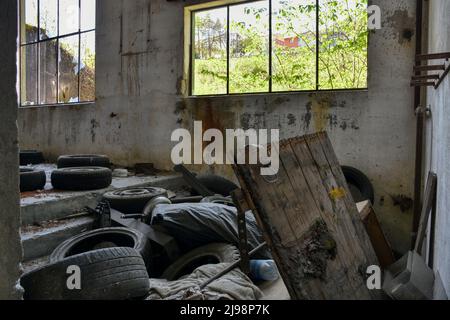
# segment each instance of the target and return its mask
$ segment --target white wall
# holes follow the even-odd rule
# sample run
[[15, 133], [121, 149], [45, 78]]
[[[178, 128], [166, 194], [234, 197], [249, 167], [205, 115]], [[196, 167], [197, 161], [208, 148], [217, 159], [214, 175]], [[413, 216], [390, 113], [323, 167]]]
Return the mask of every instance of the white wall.
[[[369, 90], [353, 92], [272, 94], [238, 96], [223, 98], [184, 98], [181, 92], [183, 72], [183, 6], [206, 1], [126, 0], [98, 0], [97, 41], [97, 103], [89, 106], [33, 108], [21, 109], [19, 113], [20, 143], [22, 148], [39, 148], [51, 159], [66, 153], [107, 153], [116, 164], [129, 165], [139, 162], [152, 162], [159, 168], [170, 170], [171, 132], [178, 127], [191, 127], [193, 120], [203, 120], [207, 126], [221, 128], [252, 127], [280, 128], [282, 137], [291, 137], [319, 130], [328, 130], [342, 164], [352, 165], [364, 171], [374, 183], [376, 194], [375, 208], [393, 246], [399, 251], [408, 250], [412, 211], [401, 212], [390, 196], [402, 195], [411, 199], [413, 187], [415, 124], [413, 110], [413, 90], [409, 85], [414, 60], [415, 38], [407, 38], [408, 31], [415, 32], [415, 0], [373, 0], [382, 8], [383, 28], [371, 34], [369, 49]], [[225, 168], [218, 169], [230, 173]]]
[[[450, 75], [449, 75], [436, 91], [434, 88], [429, 88], [427, 92], [427, 103], [431, 108], [432, 114], [431, 118], [427, 120], [427, 135], [426, 140], [428, 151], [427, 149], [426, 164], [427, 168], [426, 173], [430, 170], [434, 171], [438, 177], [438, 194], [435, 245], [435, 259], [434, 263], [435, 269], [441, 275], [448, 294], [450, 294], [450, 196], [449, 192], [450, 188]], [[428, 53], [450, 52], [450, 1], [446, 0], [434, 0], [429, 2], [429, 18]]]

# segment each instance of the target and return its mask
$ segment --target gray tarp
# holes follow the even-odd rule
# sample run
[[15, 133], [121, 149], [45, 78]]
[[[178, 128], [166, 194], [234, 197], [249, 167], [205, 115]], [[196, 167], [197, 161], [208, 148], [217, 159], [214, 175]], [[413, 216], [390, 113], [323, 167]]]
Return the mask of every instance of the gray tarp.
[[[229, 243], [239, 246], [239, 240], [237, 224], [237, 211], [235, 207], [212, 203], [185, 203], [181, 204], [165, 204], [157, 205], [153, 212], [152, 225], [161, 225], [171, 235], [177, 240], [182, 250], [187, 251], [200, 246], [216, 242], [222, 242]], [[255, 218], [251, 212], [246, 212], [246, 218], [248, 243], [250, 251], [255, 248], [264, 241], [262, 234], [257, 225]], [[253, 258], [260, 259], [272, 259], [269, 251], [264, 248], [259, 251]]]
[[150, 279], [150, 293], [147, 300], [258, 300], [262, 298], [263, 294], [258, 287], [254, 285], [248, 277], [237, 268], [213, 282], [201, 290], [199, 286], [207, 280], [218, 273], [227, 268], [230, 264], [222, 263], [223, 264], [206, 265], [199, 267], [191, 274], [179, 280], [173, 281], [169, 281], [162, 279]]

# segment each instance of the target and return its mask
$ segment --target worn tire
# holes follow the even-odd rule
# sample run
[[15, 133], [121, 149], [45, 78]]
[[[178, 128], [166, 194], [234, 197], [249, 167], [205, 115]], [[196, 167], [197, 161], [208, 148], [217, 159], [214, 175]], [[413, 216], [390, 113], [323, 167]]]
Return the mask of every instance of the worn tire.
[[108, 247], [127, 247], [132, 248], [139, 252], [147, 265], [149, 262], [151, 252], [149, 240], [140, 232], [131, 228], [113, 227], [109, 227], [85, 232], [70, 238], [56, 247], [48, 259], [51, 263], [63, 260], [71, 256], [95, 250], [104, 244], [108, 244]]
[[33, 150], [22, 150], [19, 155], [20, 159], [20, 164], [21, 166], [32, 165], [40, 164], [44, 162], [44, 160], [43, 153], [39, 151]]
[[[117, 247], [92, 251], [73, 256], [50, 264], [25, 274], [21, 277], [20, 282], [25, 291], [24, 300], [122, 300], [142, 298], [149, 293], [149, 277], [143, 259], [135, 249], [129, 248]], [[81, 290], [69, 290], [67, 286], [68, 274], [68, 266], [79, 266], [81, 273]]]
[[94, 190], [106, 188], [112, 183], [112, 172], [110, 169], [101, 167], [82, 167], [80, 168], [66, 168], [58, 169], [52, 172], [51, 179], [52, 184], [55, 189], [62, 190], [78, 191], [87, 190]]
[[63, 155], [58, 158], [57, 163], [58, 168], [81, 167], [103, 167], [110, 168], [111, 165], [110, 160], [107, 156], [103, 155]]
[[168, 197], [167, 190], [161, 188], [151, 187], [146, 187], [142, 188], [135, 188], [121, 189], [105, 193], [103, 196], [103, 199], [108, 201], [111, 207], [112, 208], [121, 212], [125, 214], [134, 214], [141, 213], [146, 205], [149, 201], [156, 197]]
[[183, 276], [191, 273], [197, 268], [205, 264], [228, 263], [232, 263], [240, 259], [239, 250], [233, 245], [222, 243], [213, 243], [208, 245], [196, 248], [181, 257], [166, 269], [161, 277], [170, 281], [176, 280]]
[[216, 196], [208, 196], [210, 197], [205, 197], [199, 202], [202, 203], [213, 203], [226, 205], [231, 206], [235, 206], [233, 199], [229, 198], [230, 197]]
[[20, 168], [20, 192], [35, 191], [44, 189], [46, 182], [46, 173], [42, 170], [37, 170], [30, 168]]
[[[217, 175], [208, 174], [204, 175], [199, 175], [197, 178], [205, 187], [214, 193], [224, 196], [230, 196], [231, 192], [239, 188], [236, 184], [229, 180]], [[192, 195], [199, 195], [193, 190], [191, 190]]]
[[346, 180], [352, 193], [353, 198], [355, 202], [359, 202], [369, 200], [374, 204], [374, 189], [372, 184], [367, 176], [359, 170], [355, 168], [347, 166], [343, 166], [342, 169]]

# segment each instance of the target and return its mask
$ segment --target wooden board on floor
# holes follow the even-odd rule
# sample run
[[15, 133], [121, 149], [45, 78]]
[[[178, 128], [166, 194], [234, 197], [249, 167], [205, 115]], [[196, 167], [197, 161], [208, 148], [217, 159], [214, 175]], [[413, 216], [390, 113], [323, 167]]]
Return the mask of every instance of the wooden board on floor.
[[365, 227], [371, 241], [372, 245], [380, 263], [380, 267], [383, 269], [387, 268], [395, 262], [395, 258], [390, 245], [382, 230], [381, 226], [374, 211], [370, 201], [365, 201], [356, 204], [362, 221]]
[[378, 261], [362, 222], [333, 149], [326, 133], [320, 133], [288, 140], [280, 142], [280, 170], [276, 176], [268, 177], [261, 176], [259, 167], [255, 165], [235, 165], [235, 170], [247, 199], [263, 231], [292, 299], [370, 299], [379, 297], [379, 293], [368, 290], [365, 279], [367, 267], [371, 265], [378, 265]]

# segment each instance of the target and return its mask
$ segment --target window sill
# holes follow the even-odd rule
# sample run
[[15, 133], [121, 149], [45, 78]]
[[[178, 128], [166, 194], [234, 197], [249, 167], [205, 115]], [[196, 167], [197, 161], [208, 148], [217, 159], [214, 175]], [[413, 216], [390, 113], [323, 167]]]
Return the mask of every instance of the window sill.
[[242, 98], [256, 96], [254, 97], [263, 96], [271, 96], [302, 95], [300, 94], [309, 95], [314, 95], [344, 93], [351, 93], [368, 92], [368, 88], [363, 88], [357, 89], [339, 89], [319, 90], [297, 91], [272, 92], [250, 93], [223, 94], [211, 95], [189, 95], [184, 97], [187, 99], [202, 99], [206, 98], [209, 99], [231, 97], [235, 97]]
[[49, 108], [65, 108], [76, 107], [74, 108], [83, 107], [93, 107], [95, 104], [95, 100], [91, 102], [69, 103], [54, 104], [38, 105], [33, 105], [19, 106], [19, 109], [30, 109]]

